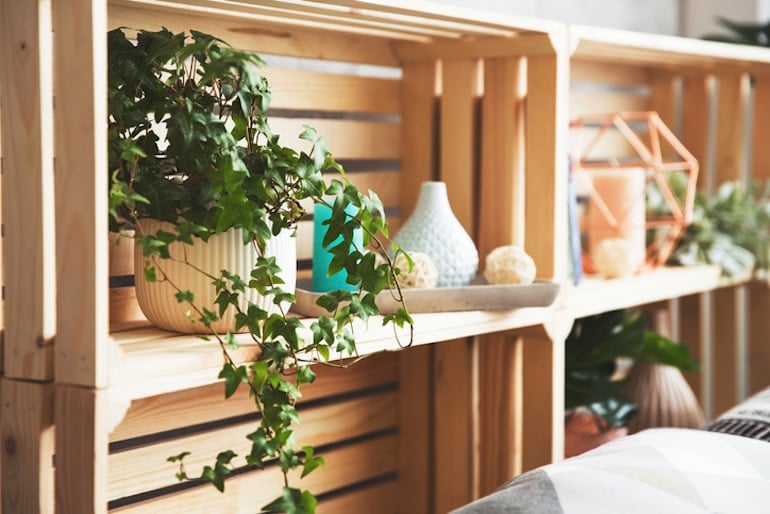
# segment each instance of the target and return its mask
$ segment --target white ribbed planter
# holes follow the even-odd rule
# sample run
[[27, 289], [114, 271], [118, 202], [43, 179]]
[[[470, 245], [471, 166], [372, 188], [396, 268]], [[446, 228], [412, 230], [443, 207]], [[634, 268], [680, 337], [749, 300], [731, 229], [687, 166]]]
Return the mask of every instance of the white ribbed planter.
[[[233, 229], [223, 234], [212, 236], [207, 243], [197, 239], [193, 245], [175, 243], [170, 246], [171, 256], [175, 259], [184, 260], [214, 276], [219, 276], [222, 269], [238, 275], [247, 282], [258, 254], [253, 246], [243, 244], [241, 231]], [[180, 303], [176, 300], [175, 291], [168, 282], [161, 280], [162, 274], [157, 273], [159, 282], [147, 282], [144, 277], [144, 259], [141, 248], [137, 248], [134, 255], [136, 296], [140, 307], [147, 319], [159, 328], [182, 333], [206, 333], [207, 329], [200, 322], [192, 323], [186, 313], [191, 310], [188, 303]], [[215, 303], [216, 291], [209, 278], [192, 267], [175, 260], [161, 260], [161, 265], [168, 276], [180, 289], [193, 291], [196, 305], [218, 312], [218, 307]], [[276, 257], [276, 262], [283, 271], [281, 276], [285, 282], [281, 287], [286, 291], [294, 293], [296, 282], [296, 239], [288, 230], [267, 242], [266, 255]], [[245, 308], [247, 301], [258, 305], [270, 313], [278, 309], [272, 302], [272, 297], [263, 297], [253, 290], [246, 290], [241, 308]], [[211, 327], [218, 333], [224, 333], [235, 328], [235, 311], [231, 308]], [[171, 225], [153, 220], [141, 220], [141, 226], [144, 233], [154, 233], [159, 229], [170, 231]]]

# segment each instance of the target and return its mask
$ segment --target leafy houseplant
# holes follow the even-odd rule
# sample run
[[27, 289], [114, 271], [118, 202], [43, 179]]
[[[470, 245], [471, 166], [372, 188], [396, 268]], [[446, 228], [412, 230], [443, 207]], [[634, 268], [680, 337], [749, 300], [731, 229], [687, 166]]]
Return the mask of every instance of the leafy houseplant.
[[[316, 501], [312, 493], [289, 486], [288, 473], [298, 467], [304, 476], [323, 463], [311, 447], [295, 448], [291, 427], [299, 419], [294, 405], [302, 385], [315, 380], [311, 364], [329, 361], [332, 351], [357, 358], [352, 322], [356, 319], [367, 320], [378, 312], [374, 296], [388, 287], [401, 300], [391, 261], [380, 238], [388, 235], [381, 202], [373, 193], [365, 197], [348, 180], [315, 131], [307, 126], [301, 137], [311, 148], [306, 152], [282, 146], [267, 122], [271, 88], [258, 69], [262, 62], [257, 55], [236, 50], [214, 37], [199, 32], [137, 31], [134, 42], [121, 28], [108, 33], [108, 71], [110, 195], [111, 230], [127, 233], [133, 228], [137, 245], [145, 259], [143, 274], [147, 280], [169, 283], [178, 302], [188, 305], [190, 321], [202, 324], [222, 350], [223, 364], [220, 374], [228, 398], [241, 386], [248, 387], [261, 420], [253, 432], [246, 435], [252, 445], [243, 466], [261, 467], [273, 462], [284, 472], [285, 488], [262, 511], [277, 512], [314, 512]], [[340, 241], [331, 251], [330, 273], [344, 269], [355, 291], [332, 291], [318, 301], [330, 313], [307, 324], [285, 312], [295, 299], [293, 292], [282, 289], [281, 270], [274, 257], [264, 254], [268, 240], [286, 230], [294, 230], [309, 200], [332, 208], [325, 242]], [[171, 245], [186, 245], [237, 229], [241, 232], [243, 244], [255, 247], [259, 256], [247, 277], [225, 269], [207, 276], [216, 293], [215, 305], [201, 305], [195, 294], [165, 271], [172, 260], [192, 267], [183, 257], [172, 256]], [[187, 451], [168, 459], [179, 464], [179, 480], [207, 479], [220, 490], [237, 461], [233, 450], [222, 450], [213, 465], [204, 467], [200, 477], [189, 477], [183, 465]], [[261, 351], [256, 363], [238, 364], [230, 353], [237, 345], [235, 331], [245, 331]], [[250, 288], [270, 297], [277, 308], [270, 311], [242, 298]], [[412, 321], [402, 301], [397, 313], [383, 316], [383, 323], [411, 327]], [[212, 327], [229, 310], [235, 311], [233, 330], [217, 331]], [[145, 218], [168, 223], [167, 228], [155, 231], [142, 229]], [[363, 229], [363, 247], [352, 247], [356, 227]], [[337, 174], [331, 181], [324, 178], [327, 170]], [[385, 265], [375, 260], [377, 252], [385, 258]], [[346, 206], [354, 207], [356, 215], [346, 214]]]
[[602, 431], [625, 426], [636, 412], [638, 406], [622, 394], [626, 383], [618, 369], [622, 359], [630, 360], [634, 363], [653, 363], [673, 366], [684, 371], [694, 371], [699, 367], [692, 359], [687, 346], [671, 340], [648, 328], [646, 317], [638, 310], [616, 310], [582, 318], [576, 320], [565, 342], [565, 408], [568, 414], [568, 421], [580, 409], [586, 409], [594, 419], [596, 425]]

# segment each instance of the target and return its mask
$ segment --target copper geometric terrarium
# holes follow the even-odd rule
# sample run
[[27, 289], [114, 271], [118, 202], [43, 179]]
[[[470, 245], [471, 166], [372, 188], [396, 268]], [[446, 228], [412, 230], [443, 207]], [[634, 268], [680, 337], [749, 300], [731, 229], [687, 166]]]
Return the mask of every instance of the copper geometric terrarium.
[[[619, 112], [609, 114], [585, 115], [575, 119], [571, 124], [573, 138], [572, 167], [577, 187], [587, 200], [581, 219], [584, 261], [587, 272], [596, 271], [608, 277], [622, 276], [663, 265], [675, 248], [685, 229], [691, 221], [698, 175], [698, 162], [663, 122], [656, 112]], [[648, 207], [650, 195], [656, 197], [664, 208], [651, 211]], [[678, 196], [673, 186], [675, 179], [685, 183]]]

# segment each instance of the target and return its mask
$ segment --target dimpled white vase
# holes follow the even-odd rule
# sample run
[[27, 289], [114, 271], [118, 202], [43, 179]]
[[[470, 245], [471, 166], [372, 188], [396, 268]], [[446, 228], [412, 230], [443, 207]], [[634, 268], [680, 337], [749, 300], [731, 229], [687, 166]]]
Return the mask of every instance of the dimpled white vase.
[[[213, 236], [206, 242], [195, 240], [194, 244], [172, 243], [168, 249], [175, 260], [161, 260], [161, 265], [172, 281], [181, 289], [192, 291], [196, 298], [195, 304], [217, 312], [218, 308], [215, 302], [217, 294], [210, 278], [180, 261], [186, 260], [198, 268], [213, 276], [218, 276], [223, 268], [247, 281], [258, 256], [257, 250], [251, 245], [243, 245], [241, 229], [232, 229], [224, 233]], [[143, 271], [145, 262], [141, 248], [137, 247], [135, 253], [135, 281], [137, 301], [143, 313], [155, 326], [167, 330], [184, 333], [207, 333], [206, 327], [200, 322], [193, 323], [188, 317], [189, 305], [176, 300], [175, 291], [167, 281], [146, 282]], [[267, 241], [266, 255], [276, 257], [276, 262], [282, 269], [281, 277], [285, 283], [281, 287], [286, 291], [293, 293], [296, 285], [296, 238], [287, 230]], [[270, 313], [279, 311], [271, 296], [264, 297], [252, 289], [245, 289], [240, 307], [245, 309], [247, 300]], [[216, 333], [235, 332], [235, 310], [230, 307], [220, 319], [211, 325]], [[168, 231], [174, 230], [170, 224], [145, 219], [140, 221], [143, 231], [147, 233], [154, 233], [161, 229]]]
[[479, 260], [478, 251], [474, 243], [454, 214], [448, 200], [445, 182], [429, 181], [422, 183], [416, 206], [413, 212], [394, 237], [394, 242], [409, 252], [421, 252], [427, 254], [433, 261], [438, 271], [437, 287], [454, 287], [468, 285], [476, 275]]

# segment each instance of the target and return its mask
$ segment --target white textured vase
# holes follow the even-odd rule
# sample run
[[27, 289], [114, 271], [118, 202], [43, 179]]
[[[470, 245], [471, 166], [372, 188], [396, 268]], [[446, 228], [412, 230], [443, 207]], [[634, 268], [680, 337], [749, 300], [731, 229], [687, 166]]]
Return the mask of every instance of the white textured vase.
[[422, 182], [416, 206], [413, 212], [393, 238], [396, 243], [409, 252], [421, 252], [427, 254], [433, 261], [438, 271], [437, 287], [452, 287], [468, 285], [477, 273], [479, 260], [478, 251], [473, 241], [455, 216], [450, 206], [445, 183], [436, 181]]
[[[195, 304], [218, 313], [218, 307], [215, 303], [217, 293], [211, 279], [190, 266], [176, 261], [185, 259], [194, 266], [213, 276], [219, 276], [222, 269], [238, 275], [247, 282], [258, 256], [256, 248], [252, 245], [243, 245], [241, 229], [233, 229], [224, 233], [210, 237], [208, 241], [196, 240], [193, 245], [174, 243], [169, 248], [173, 260], [161, 260], [163, 269], [171, 281], [181, 289], [195, 293]], [[135, 285], [138, 304], [147, 319], [159, 328], [182, 333], [207, 333], [206, 327], [200, 322], [192, 323], [186, 313], [192, 310], [189, 304], [177, 302], [173, 287], [157, 272], [158, 282], [147, 282], [144, 276], [144, 259], [141, 248], [137, 247], [135, 254]], [[282, 271], [281, 277], [285, 283], [281, 286], [285, 291], [293, 293], [296, 285], [296, 238], [288, 230], [269, 240], [266, 247], [266, 256], [274, 256]], [[248, 288], [242, 295], [241, 308], [245, 308], [247, 302], [255, 304], [269, 313], [277, 311], [278, 307], [273, 304], [272, 296], [263, 296]], [[231, 308], [211, 327], [218, 333], [233, 332], [235, 327], [235, 311]], [[151, 220], [141, 220], [144, 233], [156, 233], [160, 228], [171, 232], [171, 225]], [[194, 320], [199, 317], [193, 313]]]

